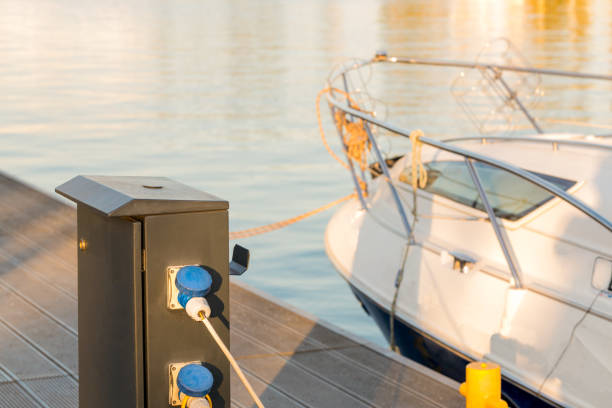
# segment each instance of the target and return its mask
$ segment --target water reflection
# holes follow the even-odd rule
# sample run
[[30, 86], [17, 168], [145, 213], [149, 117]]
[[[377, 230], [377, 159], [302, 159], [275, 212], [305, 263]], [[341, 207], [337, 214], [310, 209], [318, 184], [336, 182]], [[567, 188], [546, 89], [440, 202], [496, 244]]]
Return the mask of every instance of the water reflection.
[[[314, 98], [332, 66], [349, 57], [368, 57], [381, 48], [393, 53], [425, 57], [473, 59], [485, 41], [502, 35], [512, 39], [534, 65], [555, 68], [610, 72], [612, 65], [612, 6], [605, 0], [491, 2], [487, 0], [456, 1], [324, 1], [298, 2], [275, 0], [260, 2], [147, 1], [111, 2], [60, 0], [55, 2], [4, 0], [0, 5], [0, 169], [14, 174], [48, 191], [77, 173], [166, 175], [207, 190], [231, 201], [231, 229], [240, 229], [295, 215], [350, 192], [349, 176], [328, 158], [317, 137]], [[255, 252], [248, 282], [378, 342], [380, 336], [328, 262], [323, 249], [323, 229], [330, 214], [270, 235], [245, 241]], [[448, 72], [414, 67], [409, 71], [390, 68], [374, 78], [369, 86], [388, 101], [391, 118], [407, 126], [419, 127], [434, 135], [448, 134], [450, 128], [457, 132], [474, 132], [450, 96]], [[561, 91], [561, 95], [542, 100], [542, 113], [551, 108], [568, 118], [606, 121], [610, 111], [609, 86], [593, 88], [585, 100], [561, 80], [547, 84], [550, 91]], [[402, 141], [391, 139], [389, 151], [402, 149]]]

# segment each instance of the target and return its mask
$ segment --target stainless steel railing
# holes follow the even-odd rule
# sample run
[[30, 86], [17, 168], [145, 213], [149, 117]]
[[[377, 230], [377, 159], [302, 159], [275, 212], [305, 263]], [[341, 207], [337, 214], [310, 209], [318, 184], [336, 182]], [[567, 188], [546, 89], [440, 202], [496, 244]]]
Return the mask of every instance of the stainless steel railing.
[[[502, 232], [502, 226], [498, 223], [485, 190], [482, 185], [473, 161], [481, 162], [515, 175], [545, 190], [578, 210], [612, 233], [612, 222], [585, 203], [544, 179], [513, 165], [454, 145], [446, 141], [441, 141], [426, 137], [420, 137], [419, 140], [425, 145], [463, 157], [485, 208], [517, 287], [522, 287], [519, 271], [512, 254], [511, 246]], [[390, 189], [408, 239], [413, 240], [412, 228], [398, 192], [391, 178], [388, 167], [381, 153], [377, 142], [371, 130], [372, 125], [381, 128], [403, 137], [409, 137], [410, 132], [385, 121], [378, 119], [370, 114], [351, 107], [348, 98], [344, 101], [339, 101], [331, 91], [327, 97], [333, 116], [336, 110], [341, 110], [353, 119], [362, 119], [377, 162]], [[358, 69], [366, 65], [381, 62], [481, 69], [491, 69], [497, 72], [510, 71], [525, 72], [551, 75], [612, 81], [612, 76], [608, 75], [575, 73], [563, 71], [489, 64], [480, 64], [455, 61], [429, 60], [389, 57], [380, 53], [373, 59], [358, 62], [334, 74], [329, 80], [330, 85], [340, 77], [346, 92], [350, 92], [346, 79], [346, 72], [352, 69]], [[560, 144], [607, 149], [612, 149], [610, 145], [599, 145], [585, 142], [531, 138], [487, 137], [461, 138], [465, 140], [471, 139], [516, 140], [553, 144], [555, 148]], [[362, 207], [367, 210], [367, 202], [361, 191], [352, 160], [347, 157]], [[535, 130], [541, 131], [536, 122], [532, 120]], [[529, 119], [530, 115], [525, 109], [521, 109]], [[342, 136], [339, 128], [342, 143]]]

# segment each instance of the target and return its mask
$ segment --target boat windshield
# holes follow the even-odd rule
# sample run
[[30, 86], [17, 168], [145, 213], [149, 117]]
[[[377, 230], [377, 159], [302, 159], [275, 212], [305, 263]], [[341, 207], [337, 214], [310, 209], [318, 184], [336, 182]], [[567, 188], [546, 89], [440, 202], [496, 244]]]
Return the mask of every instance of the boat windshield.
[[[540, 187], [513, 174], [481, 162], [474, 162], [475, 166], [491, 205], [497, 217], [514, 221], [523, 217], [552, 199], [553, 195]], [[423, 190], [442, 196], [457, 202], [482, 211], [486, 211], [464, 161], [436, 161], [425, 164], [428, 175], [427, 184]], [[536, 172], [530, 171], [529, 172], [549, 182], [566, 191], [576, 184], [577, 182]], [[407, 166], [400, 177], [401, 181], [406, 182], [410, 180], [410, 166]]]

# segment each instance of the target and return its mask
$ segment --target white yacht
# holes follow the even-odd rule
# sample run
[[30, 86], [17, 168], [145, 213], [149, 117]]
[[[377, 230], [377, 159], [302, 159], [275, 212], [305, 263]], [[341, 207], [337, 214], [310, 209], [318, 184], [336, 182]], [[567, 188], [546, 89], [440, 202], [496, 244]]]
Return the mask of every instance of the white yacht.
[[[373, 59], [344, 66], [330, 77], [328, 100], [334, 119], [345, 118], [337, 124], [358, 196], [340, 207], [328, 224], [325, 235], [326, 253], [369, 315], [374, 319], [393, 349], [456, 380], [464, 381], [466, 362], [480, 359], [497, 363], [502, 367], [504, 400], [514, 407], [567, 406], [602, 408], [612, 405], [612, 139], [578, 134], [545, 133], [521, 101], [521, 94], [503, 80], [513, 74], [557, 75], [596, 80], [612, 80], [612, 76], [579, 74], [506, 65], [398, 58], [380, 54]], [[411, 152], [401, 157], [383, 158], [374, 133], [378, 127], [407, 138], [412, 133], [380, 119], [359, 104], [346, 78], [351, 71], [378, 64], [412, 64], [457, 67], [475, 71], [493, 85], [534, 127], [534, 136], [480, 136], [440, 140], [413, 133]], [[372, 159], [368, 162], [350, 152], [356, 125], [351, 130], [348, 124], [357, 125], [365, 138], [361, 153]]]

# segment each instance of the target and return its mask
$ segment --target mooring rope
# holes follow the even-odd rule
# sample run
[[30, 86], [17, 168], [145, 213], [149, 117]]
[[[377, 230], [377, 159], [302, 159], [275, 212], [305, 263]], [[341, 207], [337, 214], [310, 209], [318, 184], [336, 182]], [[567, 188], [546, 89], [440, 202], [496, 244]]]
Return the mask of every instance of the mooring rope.
[[[363, 172], [368, 167], [367, 154], [372, 147], [362, 119], [352, 121], [347, 119], [346, 113], [340, 110], [336, 111], [334, 115], [334, 122], [340, 134], [349, 163], [341, 159], [331, 148], [327, 141], [323, 127], [320, 110], [320, 102], [323, 95], [332, 92], [338, 92], [346, 97], [351, 108], [360, 110], [352, 101], [348, 93], [336, 88], [325, 88], [318, 93], [316, 99], [316, 111], [319, 129], [323, 144], [330, 155], [346, 169], [351, 169], [350, 159], [356, 161]], [[412, 146], [411, 159], [411, 185], [413, 189], [413, 231], [417, 220], [417, 189], [426, 187], [428, 175], [421, 159], [422, 142], [418, 139], [423, 136], [422, 130], [416, 130], [409, 134]], [[347, 200], [358, 197], [356, 192], [292, 218], [258, 227], [238, 231], [230, 232], [229, 239], [236, 239], [249, 237], [273, 231], [295, 223], [326, 210]], [[391, 350], [398, 352], [395, 340], [395, 330], [394, 323], [399, 292], [405, 271], [405, 264], [411, 248], [414, 243], [414, 232], [412, 231], [404, 248], [401, 263], [395, 281], [395, 289], [389, 315], [390, 343]], [[355, 174], [363, 196], [367, 196], [367, 185], [362, 178]]]
[[353, 193], [328, 203], [320, 207], [302, 214], [295, 217], [262, 226], [252, 228], [243, 230], [230, 232], [229, 237], [232, 241], [234, 239], [245, 238], [273, 231], [290, 225], [317, 214], [348, 200], [357, 197], [356, 193]]
[[322, 139], [323, 144], [326, 149], [331, 156], [344, 167], [349, 171], [349, 165], [343, 160], [338, 156], [334, 152], [329, 145], [326, 139], [325, 134], [323, 127], [320, 110], [320, 101], [322, 96], [327, 93], [331, 92], [331, 88], [325, 88], [320, 91], [317, 95], [315, 105], [316, 103], [316, 112], [320, 134]]
[[[363, 171], [367, 166], [367, 153], [371, 148], [371, 144], [368, 138], [363, 120], [351, 121], [347, 120], [345, 112], [337, 111], [334, 115], [334, 121], [337, 128], [341, 135], [344, 149], [349, 159], [355, 160]], [[323, 95], [332, 92], [340, 93], [346, 97], [351, 108], [367, 113], [371, 113], [359, 108], [347, 92], [337, 88], [323, 88], [317, 95], [315, 105], [318, 125], [322, 141], [329, 154], [344, 167], [350, 171], [350, 164], [338, 157], [328, 144], [323, 127], [320, 109], [320, 100]], [[355, 174], [359, 184], [362, 194], [367, 197], [367, 184], [359, 175]]]
[[422, 163], [421, 152], [423, 143], [419, 140], [424, 134], [422, 130], [418, 129], [411, 132], [409, 136], [412, 145], [411, 154], [411, 184], [414, 191], [418, 188], [426, 188], [428, 177], [427, 171]]
[[[337, 111], [334, 116], [335, 123], [342, 136], [342, 140], [347, 154], [350, 159], [356, 161], [362, 170], [367, 169], [367, 152], [372, 148], [362, 120], [350, 121], [346, 118], [346, 114], [341, 111]], [[293, 224], [324, 211], [341, 203], [350, 199], [357, 197], [357, 193], [353, 193], [292, 218], [261, 226], [243, 230], [230, 232], [229, 239], [236, 239], [245, 238], [273, 231]], [[360, 110], [353, 101], [348, 93], [340, 89], [334, 88], [325, 88], [318, 93], [316, 99], [316, 110], [319, 129], [323, 144], [330, 155], [344, 167], [348, 170], [350, 165], [339, 157], [331, 148], [327, 142], [321, 119], [320, 106], [321, 97], [325, 94], [331, 92], [337, 92], [345, 96], [352, 108]], [[356, 174], [362, 194], [367, 197], [367, 186], [365, 181]]]

